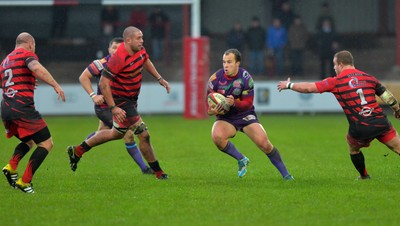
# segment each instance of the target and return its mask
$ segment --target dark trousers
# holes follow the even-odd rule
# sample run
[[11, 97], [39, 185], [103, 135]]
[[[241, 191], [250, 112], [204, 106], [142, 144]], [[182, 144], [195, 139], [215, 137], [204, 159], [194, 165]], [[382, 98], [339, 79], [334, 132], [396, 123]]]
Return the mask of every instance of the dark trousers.
[[292, 49], [290, 52], [291, 70], [291, 74], [294, 76], [302, 76], [304, 75], [304, 71], [303, 67], [304, 63], [304, 50], [302, 49]]

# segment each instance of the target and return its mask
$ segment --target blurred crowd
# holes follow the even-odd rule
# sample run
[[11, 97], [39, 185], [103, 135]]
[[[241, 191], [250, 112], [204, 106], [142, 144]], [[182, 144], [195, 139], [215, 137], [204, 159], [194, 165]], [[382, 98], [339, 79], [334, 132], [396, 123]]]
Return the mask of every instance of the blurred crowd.
[[272, 78], [276, 76], [289, 75], [299, 78], [304, 77], [304, 54], [307, 49], [315, 49], [320, 61], [320, 70], [319, 74], [321, 79], [334, 75], [332, 59], [333, 54], [340, 49], [340, 38], [335, 28], [335, 22], [329, 6], [328, 2], [321, 3], [320, 12], [315, 24], [315, 34], [312, 41], [310, 35], [311, 31], [303, 24], [302, 17], [293, 10], [290, 1], [276, 1], [271, 10], [272, 19], [268, 27], [263, 27], [260, 18], [256, 16], [252, 17], [249, 28], [245, 29], [240, 22], [236, 22], [228, 32], [226, 38], [228, 48], [235, 48], [242, 52], [245, 57], [245, 63], [253, 75], [268, 78]]
[[[168, 15], [163, 11], [161, 7], [156, 6], [150, 11], [139, 6], [134, 7], [131, 12], [128, 21], [122, 21], [120, 15], [118, 8], [112, 5], [104, 5], [100, 13], [100, 28], [101, 38], [99, 39], [97, 55], [98, 59], [102, 57], [107, 53], [107, 47], [110, 40], [115, 37], [120, 37], [122, 34], [121, 30], [128, 26], [135, 26], [144, 32], [148, 30], [149, 41], [146, 45], [154, 61], [160, 61], [164, 59], [164, 53], [168, 48], [169, 44], [170, 26], [170, 20]], [[70, 6], [66, 5], [57, 5], [53, 7], [53, 13], [51, 33], [51, 38], [61, 38], [65, 37], [65, 32], [67, 27], [67, 23], [69, 15]]]

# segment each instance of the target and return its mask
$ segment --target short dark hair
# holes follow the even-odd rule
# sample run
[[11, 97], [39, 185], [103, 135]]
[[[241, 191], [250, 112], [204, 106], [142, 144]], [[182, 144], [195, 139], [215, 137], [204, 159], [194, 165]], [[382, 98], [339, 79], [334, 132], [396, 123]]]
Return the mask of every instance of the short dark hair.
[[345, 50], [338, 52], [334, 55], [334, 58], [336, 58], [336, 61], [338, 64], [342, 63], [344, 65], [354, 65], [354, 60], [352, 55], [349, 51]]
[[116, 37], [112, 39], [109, 43], [109, 47], [111, 47], [114, 42], [118, 44], [123, 42], [124, 41], [122, 37]]
[[235, 59], [237, 62], [241, 62], [242, 59], [240, 51], [236, 49], [229, 49], [225, 51], [224, 54], [225, 55], [230, 54], [230, 53], [234, 54], [235, 58]]

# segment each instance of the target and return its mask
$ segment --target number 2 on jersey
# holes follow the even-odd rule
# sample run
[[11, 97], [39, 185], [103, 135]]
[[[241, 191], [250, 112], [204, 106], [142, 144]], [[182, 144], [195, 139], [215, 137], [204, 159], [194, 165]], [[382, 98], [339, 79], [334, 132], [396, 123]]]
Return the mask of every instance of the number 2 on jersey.
[[7, 87], [15, 84], [13, 83], [15, 82], [11, 82], [12, 76], [13, 78], [12, 69], [8, 69], [4, 71], [5, 78], [6, 77], [8, 77], [7, 82], [6, 80], [5, 87]]

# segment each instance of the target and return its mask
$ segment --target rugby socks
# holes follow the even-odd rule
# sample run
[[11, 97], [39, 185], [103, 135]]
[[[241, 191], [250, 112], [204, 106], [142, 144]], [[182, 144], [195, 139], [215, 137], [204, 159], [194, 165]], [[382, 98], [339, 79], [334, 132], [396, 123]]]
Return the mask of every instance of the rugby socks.
[[140, 168], [142, 171], [143, 172], [147, 167], [147, 166], [144, 161], [140, 152], [135, 142], [131, 142], [133, 143], [125, 143], [126, 149], [129, 154]]
[[289, 172], [287, 170], [285, 165], [282, 160], [279, 152], [277, 148], [275, 147], [273, 147], [272, 151], [268, 154], [266, 154], [270, 160], [273, 165], [278, 169], [282, 176], [283, 177], [288, 176], [289, 174]]
[[160, 166], [159, 167], [159, 163], [157, 159], [155, 162], [149, 162], [150, 169], [151, 168], [154, 172], [156, 177], [158, 178], [164, 173]]
[[28, 164], [22, 177], [22, 181], [25, 183], [30, 183], [32, 179], [32, 178], [36, 171], [42, 163], [48, 154], [48, 152], [45, 148], [41, 147], [37, 147], [30, 157]]
[[89, 151], [91, 148], [84, 140], [80, 145], [76, 147], [75, 152], [76, 156], [80, 158], [84, 153]]
[[360, 174], [361, 177], [365, 177], [368, 176], [368, 173], [366, 169], [364, 156], [362, 152], [361, 151], [357, 154], [350, 154], [351, 160], [356, 169]]
[[226, 147], [222, 150], [221, 151], [229, 155], [238, 160], [240, 160], [244, 158], [245, 156], [237, 150], [233, 143], [232, 144], [229, 140], [228, 143]]
[[9, 162], [9, 163], [14, 170], [17, 170], [18, 166], [19, 163], [22, 158], [28, 153], [30, 149], [28, 145], [26, 143], [22, 143], [22, 142], [17, 145], [11, 158]]

